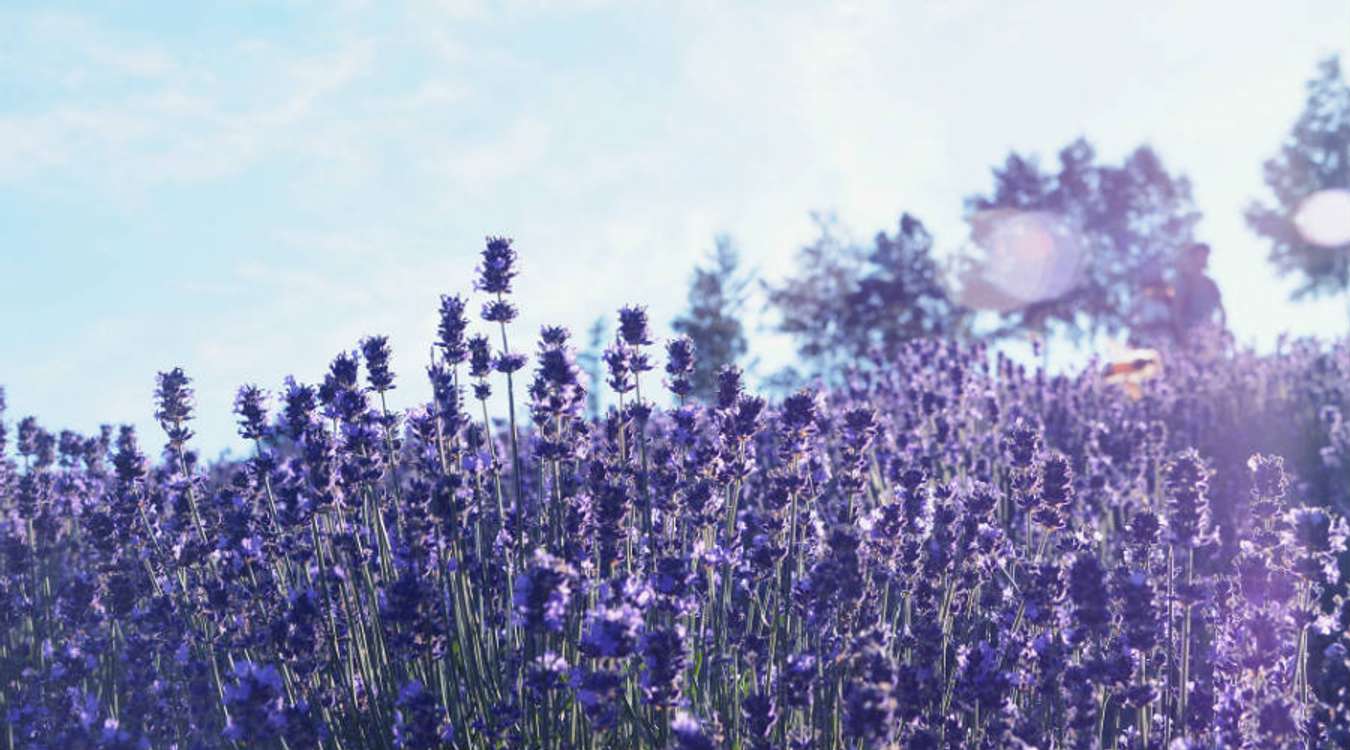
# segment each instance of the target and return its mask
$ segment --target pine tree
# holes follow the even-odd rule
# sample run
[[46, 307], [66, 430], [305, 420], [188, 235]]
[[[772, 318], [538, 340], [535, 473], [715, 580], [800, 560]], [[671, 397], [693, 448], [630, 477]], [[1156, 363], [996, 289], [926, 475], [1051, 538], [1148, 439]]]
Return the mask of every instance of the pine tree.
[[717, 386], [717, 373], [722, 367], [737, 363], [747, 352], [747, 342], [740, 316], [744, 310], [749, 279], [740, 269], [739, 254], [728, 236], [716, 237], [715, 247], [707, 259], [707, 264], [694, 269], [688, 292], [688, 309], [673, 321], [672, 328], [678, 333], [686, 335], [694, 342], [695, 368], [691, 379], [694, 396], [706, 401], [715, 397]]
[[594, 419], [599, 417], [601, 405], [599, 395], [604, 387], [604, 376], [602, 366], [602, 354], [607, 342], [607, 327], [606, 318], [602, 316], [594, 321], [588, 331], [588, 347], [577, 355], [577, 362], [588, 378], [587, 391], [587, 410], [590, 417]]

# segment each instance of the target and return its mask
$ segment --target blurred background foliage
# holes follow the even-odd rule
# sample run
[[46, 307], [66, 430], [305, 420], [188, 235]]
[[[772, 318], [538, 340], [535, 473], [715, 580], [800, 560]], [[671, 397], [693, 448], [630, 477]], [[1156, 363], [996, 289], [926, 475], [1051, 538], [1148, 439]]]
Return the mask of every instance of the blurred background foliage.
[[[1035, 155], [1013, 152], [993, 169], [989, 191], [972, 194], [964, 201], [972, 237], [962, 246], [940, 245], [919, 217], [903, 212], [895, 232], [878, 231], [869, 242], [854, 241], [834, 216], [815, 215], [819, 237], [796, 252], [794, 270], [779, 283], [764, 282], [766, 327], [791, 338], [798, 360], [794, 365], [764, 376], [782, 389], [813, 379], [836, 383], [856, 363], [893, 361], [906, 341], [935, 335], [1000, 340], [1031, 338], [1040, 348], [1058, 340], [1075, 346], [1101, 342], [1103, 336], [1156, 345], [1161, 337], [1177, 344], [1176, 296], [1182, 252], [1205, 239], [1189, 178], [1169, 168], [1149, 145], [1140, 145], [1119, 163], [1101, 163], [1091, 142], [1084, 136], [1061, 148], [1053, 165], [1044, 165]], [[1279, 275], [1297, 277], [1293, 300], [1345, 294], [1350, 283], [1350, 92], [1335, 56], [1322, 61], [1308, 87], [1306, 104], [1278, 152], [1264, 164], [1269, 197], [1254, 199], [1245, 217], [1251, 230], [1270, 242], [1269, 262]], [[673, 323], [706, 355], [696, 378], [699, 394], [707, 398], [717, 367], [746, 363], [746, 291], [755, 273], [740, 267], [730, 238], [722, 236], [710, 261], [696, 269], [690, 281], [689, 306]], [[1309, 215], [1309, 202], [1321, 200], [1319, 214]]]

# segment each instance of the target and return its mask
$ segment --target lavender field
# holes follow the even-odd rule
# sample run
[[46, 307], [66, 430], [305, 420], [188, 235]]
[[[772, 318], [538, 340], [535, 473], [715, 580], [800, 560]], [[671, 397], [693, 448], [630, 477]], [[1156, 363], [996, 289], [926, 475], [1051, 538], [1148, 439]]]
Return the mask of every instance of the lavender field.
[[[1168, 352], [1168, 371], [1133, 397], [1094, 368], [1052, 377], [976, 345], [917, 339], [898, 359], [860, 366], [842, 382], [769, 398], [751, 393], [734, 367], [720, 372], [715, 400], [690, 398], [696, 352], [685, 337], [655, 342], [643, 306], [621, 307], [601, 384], [583, 376], [567, 328], [517, 331], [512, 286], [519, 262], [509, 240], [490, 237], [467, 296], [444, 296], [426, 373], [391, 373], [389, 341], [376, 335], [334, 358], [322, 383], [240, 388], [236, 404], [240, 435], [255, 447], [249, 458], [206, 464], [193, 449], [193, 380], [178, 368], [158, 374], [155, 410], [163, 436], [110, 427], [93, 436], [49, 432], [36, 420], [6, 412], [0, 422], [0, 709], [9, 748], [892, 748], [1198, 748], [1343, 747], [1350, 743], [1350, 635], [1345, 514], [1350, 505], [1350, 347], [1286, 343], [1275, 354]], [[435, 400], [403, 413], [388, 410], [386, 394], [412, 377], [430, 377]], [[594, 420], [584, 414], [589, 389], [607, 389], [616, 405]]]

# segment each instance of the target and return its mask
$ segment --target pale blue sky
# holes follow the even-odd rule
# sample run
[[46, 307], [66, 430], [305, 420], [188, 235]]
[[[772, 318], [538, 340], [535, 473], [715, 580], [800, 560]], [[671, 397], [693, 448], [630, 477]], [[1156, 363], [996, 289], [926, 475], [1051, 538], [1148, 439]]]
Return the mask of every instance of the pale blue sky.
[[[625, 302], [645, 302], [663, 327], [682, 304], [689, 268], [724, 230], [734, 236], [749, 262], [773, 279], [814, 232], [808, 212], [832, 211], [860, 237], [892, 226], [902, 209], [921, 216], [947, 251], [965, 240], [960, 199], [990, 185], [989, 169], [1014, 148], [1053, 158], [1054, 150], [1081, 133], [1110, 161], [1144, 141], [1193, 178], [1215, 267], [1238, 337], [1265, 347], [1281, 329], [1298, 334], [1345, 331], [1346, 300], [1294, 306], [1269, 274], [1262, 248], [1241, 223], [1240, 208], [1261, 191], [1260, 168], [1300, 110], [1304, 84], [1322, 55], [1350, 52], [1350, 3], [1080, 2], [567, 2], [23, 2], [0, 5], [0, 319], [0, 380], [8, 389], [12, 419], [31, 412], [55, 429], [134, 420], [158, 443], [150, 418], [154, 371], [180, 364], [197, 380], [202, 447], [231, 445], [233, 389], [252, 380], [274, 390], [286, 373], [315, 380], [335, 352], [374, 332], [391, 335], [402, 380], [397, 406], [423, 398], [421, 366], [434, 331], [437, 294], [467, 290], [483, 234], [513, 235], [523, 258], [516, 342], [529, 347], [540, 322], [562, 322], [578, 330]], [[763, 340], [766, 364], [783, 361], [783, 342]]]

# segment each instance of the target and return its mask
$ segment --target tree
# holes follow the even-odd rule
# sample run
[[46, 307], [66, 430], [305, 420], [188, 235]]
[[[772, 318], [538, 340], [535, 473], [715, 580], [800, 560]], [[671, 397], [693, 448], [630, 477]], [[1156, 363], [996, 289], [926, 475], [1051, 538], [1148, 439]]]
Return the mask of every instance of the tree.
[[587, 413], [593, 420], [600, 416], [600, 393], [604, 383], [604, 376], [602, 366], [602, 356], [607, 340], [607, 327], [606, 318], [602, 316], [596, 319], [588, 330], [588, 347], [576, 357], [578, 364], [587, 376]]
[[1330, 189], [1350, 189], [1350, 87], [1342, 77], [1338, 58], [1334, 56], [1320, 62], [1318, 76], [1307, 84], [1308, 95], [1305, 107], [1277, 155], [1264, 163], [1264, 180], [1274, 199], [1273, 203], [1253, 202], [1246, 211], [1246, 220], [1251, 229], [1268, 242], [1270, 247], [1268, 258], [1281, 276], [1298, 275], [1300, 283], [1291, 294], [1294, 299], [1332, 294], [1350, 288], [1350, 254], [1345, 246], [1335, 249], [1308, 243], [1295, 225], [1294, 219], [1302, 202], [1318, 191]]
[[779, 312], [778, 330], [793, 338], [799, 357], [818, 374], [830, 379], [846, 367], [891, 359], [900, 353], [903, 343], [914, 338], [954, 335], [964, 329], [966, 311], [950, 299], [940, 280], [937, 266], [931, 254], [933, 239], [920, 220], [907, 213], [901, 216], [896, 234], [877, 233], [869, 247], [849, 242], [838, 236], [831, 219], [815, 216], [821, 236], [798, 252], [797, 273], [776, 286], [766, 285], [769, 302]]
[[707, 260], [707, 265], [695, 267], [688, 292], [688, 309], [673, 321], [672, 328], [678, 333], [686, 335], [694, 342], [694, 370], [691, 380], [694, 396], [706, 400], [714, 399], [717, 389], [717, 373], [722, 367], [734, 364], [747, 353], [747, 342], [740, 316], [744, 309], [749, 278], [740, 271], [739, 254], [728, 236], [716, 237], [715, 247]]
[[1097, 163], [1095, 150], [1081, 137], [1060, 151], [1058, 172], [1042, 171], [1035, 158], [1010, 153], [1002, 168], [993, 169], [994, 187], [990, 195], [975, 195], [966, 200], [968, 218], [974, 221], [986, 212], [1009, 210], [1016, 212], [1044, 212], [1069, 226], [1081, 248], [1078, 280], [1069, 289], [1053, 298], [1032, 300], [1000, 312], [1001, 326], [990, 335], [997, 337], [1021, 330], [1068, 334], [1071, 338], [1127, 330], [1142, 300], [1144, 276], [1172, 266], [1180, 251], [1194, 242], [1194, 229], [1200, 218], [1192, 199], [1190, 182], [1186, 177], [1169, 173], [1156, 153], [1147, 146], [1137, 148], [1119, 166]]

